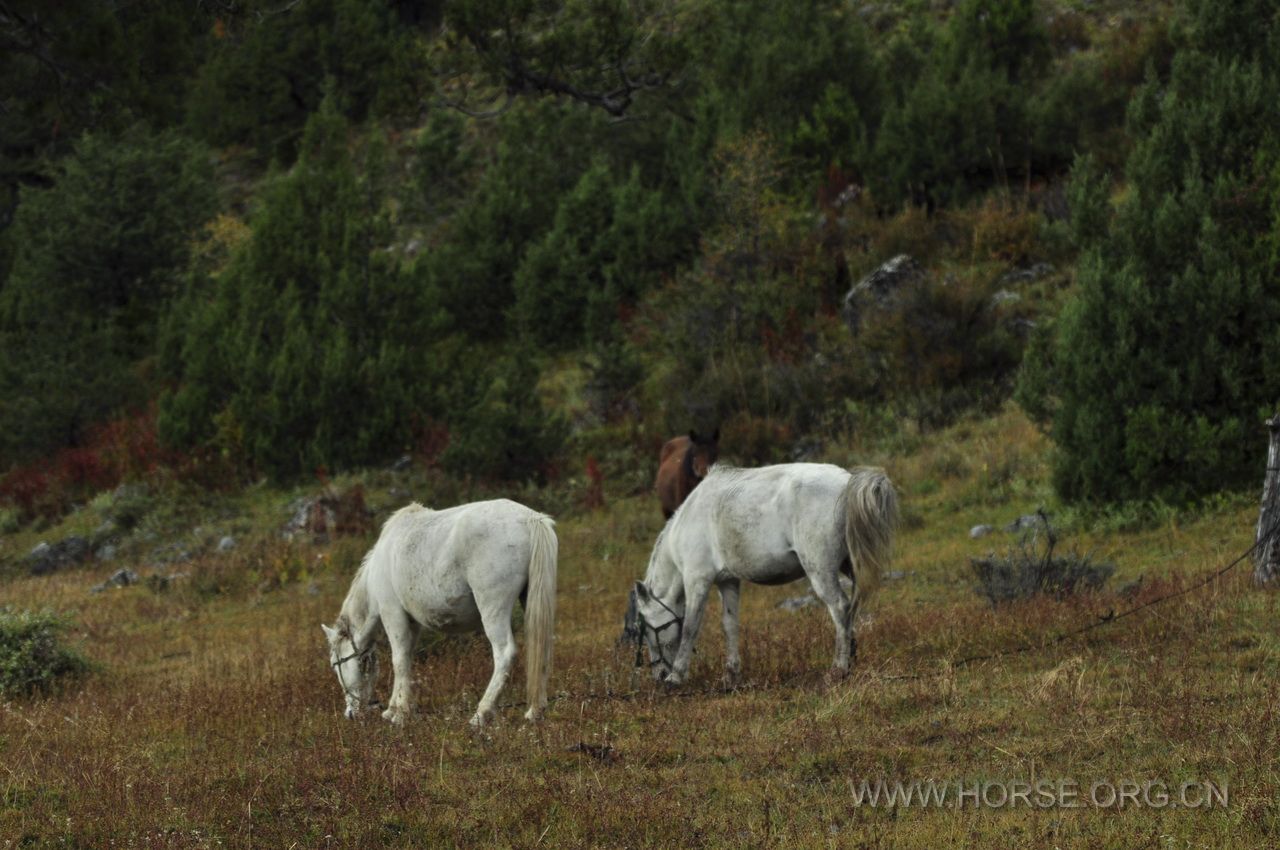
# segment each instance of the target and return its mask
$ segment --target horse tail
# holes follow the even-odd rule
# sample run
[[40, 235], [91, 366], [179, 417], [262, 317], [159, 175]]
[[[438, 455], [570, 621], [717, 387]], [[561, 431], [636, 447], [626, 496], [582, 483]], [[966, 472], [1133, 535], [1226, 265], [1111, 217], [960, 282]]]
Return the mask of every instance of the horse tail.
[[850, 470], [850, 477], [845, 489], [845, 538], [853, 572], [855, 605], [870, 601], [879, 587], [882, 571], [887, 567], [891, 557], [892, 540], [898, 521], [898, 503], [895, 488], [883, 469], [870, 467], [858, 467]]
[[556, 599], [558, 541], [553, 529], [554, 521], [547, 516], [538, 516], [530, 520], [531, 546], [525, 612], [527, 699], [529, 707], [526, 718], [534, 721], [541, 715], [547, 704], [547, 687], [552, 661]]

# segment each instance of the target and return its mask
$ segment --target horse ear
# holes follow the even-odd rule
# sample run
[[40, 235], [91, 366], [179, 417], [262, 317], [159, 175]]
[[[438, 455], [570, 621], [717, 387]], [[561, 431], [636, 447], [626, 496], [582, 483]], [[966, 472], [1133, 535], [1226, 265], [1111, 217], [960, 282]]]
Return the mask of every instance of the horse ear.
[[700, 441], [699, 437], [696, 430], [690, 430], [688, 436], [690, 440], [694, 443], [699, 443]]
[[325, 624], [321, 623], [321, 627], [326, 637], [327, 641], [331, 644], [337, 640], [339, 634], [338, 631]]
[[648, 602], [650, 601], [650, 594], [646, 585], [641, 581], [635, 581], [635, 591], [636, 595], [641, 601]]
[[720, 436], [720, 428], [716, 427], [711, 437], [710, 442], [714, 444], [718, 443]]

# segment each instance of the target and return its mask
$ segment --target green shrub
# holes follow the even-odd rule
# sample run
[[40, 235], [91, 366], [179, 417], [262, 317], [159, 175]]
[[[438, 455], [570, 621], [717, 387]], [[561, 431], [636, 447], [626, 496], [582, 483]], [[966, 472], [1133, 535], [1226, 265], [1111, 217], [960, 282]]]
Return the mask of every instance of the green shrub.
[[1047, 594], [1060, 599], [1080, 591], [1100, 589], [1114, 572], [1114, 564], [1093, 562], [1089, 556], [1074, 552], [1055, 556], [1056, 536], [1043, 513], [1037, 515], [1034, 528], [1026, 531], [1015, 545], [1003, 556], [990, 555], [982, 558], [971, 558], [971, 566], [977, 581], [975, 591], [994, 606]]
[[89, 662], [76, 651], [62, 645], [61, 636], [69, 627], [69, 622], [49, 612], [14, 611], [0, 607], [0, 695], [8, 697], [22, 697], [51, 691], [60, 681], [82, 675], [90, 669]]
[[893, 299], [867, 310], [856, 353], [864, 370], [874, 378], [877, 394], [923, 426], [935, 427], [952, 421], [961, 413], [975, 406], [993, 409], [1011, 392], [1025, 342], [1015, 323], [1017, 306], [1005, 307], [992, 303], [998, 284], [989, 277], [947, 278], [925, 275], [901, 288]]

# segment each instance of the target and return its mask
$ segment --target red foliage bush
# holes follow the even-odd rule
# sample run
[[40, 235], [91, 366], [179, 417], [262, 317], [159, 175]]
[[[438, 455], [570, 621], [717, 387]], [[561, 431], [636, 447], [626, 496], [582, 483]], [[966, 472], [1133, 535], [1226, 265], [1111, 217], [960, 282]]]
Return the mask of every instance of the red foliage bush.
[[16, 509], [24, 523], [38, 516], [55, 517], [65, 512], [73, 502], [115, 487], [127, 478], [140, 478], [152, 474], [161, 467], [181, 465], [182, 457], [164, 452], [160, 449], [156, 433], [155, 409], [151, 407], [89, 428], [83, 445], [65, 448], [52, 457], [14, 468], [0, 479], [0, 502]]

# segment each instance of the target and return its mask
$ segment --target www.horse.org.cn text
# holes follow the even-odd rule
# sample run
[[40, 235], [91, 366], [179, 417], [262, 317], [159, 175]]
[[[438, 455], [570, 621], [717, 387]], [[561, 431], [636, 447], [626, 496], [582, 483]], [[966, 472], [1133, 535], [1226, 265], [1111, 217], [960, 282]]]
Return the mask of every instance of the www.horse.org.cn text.
[[848, 786], [855, 806], [891, 808], [1015, 809], [1086, 808], [1123, 810], [1137, 808], [1168, 809], [1203, 809], [1228, 808], [1229, 790], [1226, 780], [1168, 782], [1160, 780], [1138, 780], [1130, 779], [1083, 781], [1067, 778], [1030, 780], [848, 780]]

